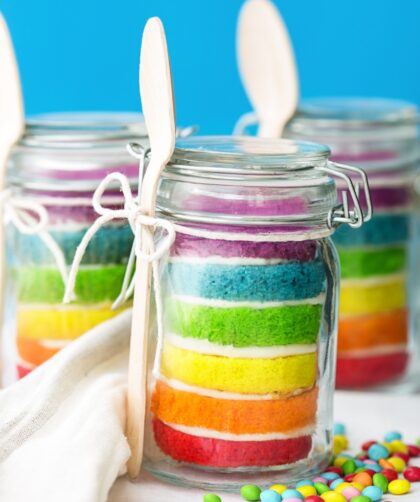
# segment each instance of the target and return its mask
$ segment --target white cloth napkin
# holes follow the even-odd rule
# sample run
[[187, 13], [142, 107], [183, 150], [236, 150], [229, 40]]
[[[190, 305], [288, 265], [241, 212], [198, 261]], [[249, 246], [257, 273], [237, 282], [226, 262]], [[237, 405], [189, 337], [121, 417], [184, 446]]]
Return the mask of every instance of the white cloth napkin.
[[71, 344], [43, 365], [19, 382], [0, 392], [0, 501], [9, 502], [105, 502], [109, 491], [117, 477], [125, 472], [125, 465], [129, 455], [129, 447], [124, 434], [127, 366], [131, 311], [127, 311], [96, 327]]

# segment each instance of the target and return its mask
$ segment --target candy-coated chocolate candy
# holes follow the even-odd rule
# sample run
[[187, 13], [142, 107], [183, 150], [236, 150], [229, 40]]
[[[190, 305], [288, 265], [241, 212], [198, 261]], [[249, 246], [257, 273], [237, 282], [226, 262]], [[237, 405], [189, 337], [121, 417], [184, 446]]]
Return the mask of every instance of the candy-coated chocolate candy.
[[398, 457], [390, 457], [388, 460], [389, 463], [393, 466], [395, 470], [399, 473], [403, 472], [406, 467], [406, 462], [404, 462], [404, 460]]
[[345, 481], [348, 482], [352, 482], [354, 478], [356, 475], [356, 473], [353, 473], [346, 475], [344, 478]]
[[327, 480], [328, 481], [326, 478], [319, 476], [312, 479], [315, 485], [318, 481], [320, 483], [327, 484]]
[[354, 497], [358, 495], [360, 495], [360, 491], [355, 488], [356, 487], [351, 486], [344, 489], [341, 494], [345, 497], [347, 501]]
[[407, 445], [408, 449], [409, 456], [412, 457], [416, 457], [420, 456], [420, 447], [415, 445]]
[[300, 481], [296, 484], [296, 488], [303, 486], [312, 486], [314, 485], [313, 481], [312, 481], [308, 479], [305, 479]]
[[373, 460], [378, 461], [381, 459], [385, 459], [389, 457], [389, 451], [386, 447], [382, 445], [377, 443], [370, 446], [368, 450], [368, 454], [369, 458]]
[[334, 488], [334, 491], [339, 492], [337, 493], [342, 493], [343, 490], [348, 487], [351, 487], [351, 484], [346, 482], [344, 482]]
[[293, 497], [292, 498], [288, 498], [287, 501], [288, 502], [302, 502], [302, 499], [301, 498]]
[[381, 474], [387, 478], [388, 482], [390, 482], [398, 478], [398, 473], [393, 469], [385, 469], [381, 471]]
[[410, 491], [411, 485], [409, 481], [405, 479], [398, 479], [391, 481], [388, 486], [388, 490], [390, 494], [397, 495], [402, 495], [407, 493]]
[[367, 452], [371, 446], [377, 443], [377, 441], [370, 440], [372, 441], [367, 441], [362, 444], [362, 450]]
[[303, 495], [298, 491], [294, 489], [287, 489], [282, 493], [282, 497], [284, 501], [295, 498], [296, 499], [300, 500], [304, 500], [304, 495]]
[[221, 502], [222, 499], [217, 495], [215, 494], [210, 493], [203, 496], [203, 502]]
[[337, 466], [342, 468], [344, 464], [348, 461], [348, 457], [339, 455], [341, 456], [336, 457], [334, 461], [334, 466]]
[[368, 471], [373, 471], [374, 473], [381, 472], [382, 468], [379, 464], [373, 461], [370, 462], [373, 462], [368, 464], [366, 460], [366, 464], [365, 464], [368, 469]]
[[365, 472], [371, 476], [372, 478], [373, 476], [373, 475], [377, 472], [369, 468], [368, 468], [363, 472]]
[[331, 481], [340, 477], [337, 473], [329, 472], [324, 472], [319, 476], [321, 477], [327, 480], [327, 481]]
[[334, 490], [336, 487], [345, 482], [345, 480], [341, 478], [339, 478], [337, 479], [332, 481], [330, 485], [329, 485], [331, 490]]
[[270, 490], [274, 490], [275, 491], [279, 494], [282, 494], [287, 488], [287, 486], [282, 484], [275, 484], [270, 487]]
[[242, 486], [240, 490], [240, 493], [244, 500], [251, 502], [258, 501], [260, 500], [261, 489], [257, 486], [252, 484], [248, 484], [243, 486]]
[[395, 470], [394, 466], [387, 461], [389, 460], [384, 459], [380, 459], [379, 461], [379, 465], [384, 469]]
[[403, 474], [405, 479], [411, 482], [416, 482], [420, 481], [420, 467], [414, 466], [410, 466], [405, 469]]
[[353, 478], [353, 482], [359, 483], [363, 485], [364, 486], [368, 486], [372, 485], [372, 478], [368, 473], [364, 472], [360, 472]]
[[363, 467], [365, 464], [364, 462], [359, 459], [354, 459], [355, 465], [356, 463], [357, 468]]
[[372, 502], [370, 498], [366, 496], [362, 495], [358, 495], [358, 496], [354, 497], [349, 501], [351, 502]]
[[410, 456], [407, 452], [407, 454], [400, 452], [395, 452], [397, 453], [393, 453], [391, 458], [393, 457], [397, 457], [402, 459], [407, 465], [410, 459]]
[[260, 498], [261, 502], [282, 502], [282, 497], [280, 494], [273, 490], [269, 489], [270, 490], [265, 490], [260, 494]]
[[324, 502], [322, 498], [320, 496], [316, 495], [314, 496], [306, 497], [305, 502]]
[[343, 495], [334, 491], [329, 491], [321, 495], [322, 500], [325, 502], [347, 502], [346, 496], [345, 498], [344, 495]]
[[330, 489], [327, 484], [320, 482], [315, 482], [314, 485], [318, 495], [321, 495], [326, 492], [330, 491]]
[[394, 440], [389, 443], [390, 447], [390, 451], [393, 453], [399, 452], [404, 453], [408, 453], [408, 448], [406, 444], [399, 440]]
[[420, 447], [420, 439], [419, 437], [416, 441], [416, 445]]
[[373, 477], [373, 485], [378, 487], [383, 491], [381, 492], [386, 493], [388, 488], [389, 481], [388, 480], [384, 475], [380, 473], [376, 473]]
[[311, 495], [317, 495], [317, 492], [315, 487], [310, 485], [305, 485], [307, 486], [303, 486], [296, 488], [298, 492], [304, 496], [304, 498], [305, 498]]
[[[346, 428], [344, 424], [340, 423], [336, 422], [338, 423], [334, 423], [333, 429], [334, 435], [340, 435], [345, 436], [346, 432]], [[397, 439], [402, 439], [400, 438], [394, 438]]]
[[394, 440], [402, 440], [402, 435], [400, 432], [394, 431], [392, 431], [385, 434], [384, 439], [385, 442], [390, 442]]
[[345, 475], [350, 474], [355, 472], [357, 468], [356, 463], [355, 464], [354, 460], [350, 459], [345, 462], [342, 467], [343, 471], [343, 472]]
[[362, 492], [362, 495], [369, 497], [372, 501], [373, 502], [378, 502], [382, 499], [383, 493], [381, 489], [379, 487], [375, 486], [368, 486], [370, 487], [366, 487]]
[[355, 488], [360, 492], [362, 492], [365, 487], [365, 486], [361, 484], [356, 482], [352, 482], [351, 485], [352, 486]]
[[343, 474], [342, 468], [335, 466], [331, 466], [327, 468], [325, 472], [333, 472], [339, 475], [340, 476], [344, 475]]

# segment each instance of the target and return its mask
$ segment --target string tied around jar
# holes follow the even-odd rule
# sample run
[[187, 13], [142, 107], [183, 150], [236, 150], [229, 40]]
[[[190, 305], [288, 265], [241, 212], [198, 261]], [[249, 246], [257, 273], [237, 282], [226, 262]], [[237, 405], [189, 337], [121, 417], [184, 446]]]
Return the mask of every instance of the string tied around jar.
[[6, 189], [0, 192], [0, 204], [3, 208], [4, 212], [4, 224], [12, 223], [16, 229], [24, 235], [36, 235], [42, 240], [53, 256], [65, 286], [68, 280], [68, 276], [64, 253], [49, 232], [46, 230], [48, 225], [48, 213], [45, 207], [32, 199], [16, 195], [11, 189]]
[[[92, 204], [95, 211], [99, 216], [86, 232], [76, 250], [69, 274], [63, 302], [68, 304], [74, 297], [75, 286], [78, 271], [87, 247], [94, 236], [104, 225], [118, 219], [126, 220], [129, 224], [134, 236], [133, 246], [127, 265], [120, 294], [113, 304], [113, 309], [119, 308], [130, 296], [134, 287], [133, 275], [135, 260], [152, 263], [154, 293], [156, 304], [157, 326], [157, 355], [154, 366], [156, 372], [160, 364], [160, 357], [163, 341], [163, 311], [159, 272], [160, 259], [168, 252], [175, 240], [176, 234], [174, 225], [168, 220], [149, 216], [145, 214], [137, 196], [133, 195], [128, 178], [120, 172], [109, 173], [100, 183], [93, 194]], [[118, 183], [124, 199], [124, 207], [120, 209], [114, 209], [102, 206], [101, 201], [105, 192], [110, 188], [115, 188], [115, 183]], [[144, 226], [148, 230], [161, 231], [158, 247], [146, 254], [141, 250], [141, 233]], [[143, 164], [139, 170], [143, 171], [147, 151], [142, 149], [141, 153], [137, 152], [136, 156], [141, 155], [140, 164]], [[130, 144], [129, 149], [135, 148]]]

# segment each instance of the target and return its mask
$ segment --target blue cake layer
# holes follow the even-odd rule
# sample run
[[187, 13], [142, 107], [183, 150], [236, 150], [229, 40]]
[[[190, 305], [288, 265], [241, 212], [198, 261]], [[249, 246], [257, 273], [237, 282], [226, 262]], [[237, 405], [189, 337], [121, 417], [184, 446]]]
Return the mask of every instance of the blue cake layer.
[[344, 246], [381, 245], [400, 243], [406, 241], [409, 237], [410, 217], [406, 214], [374, 214], [372, 220], [364, 224], [361, 228], [353, 229], [346, 225], [339, 227], [333, 236], [333, 240], [337, 245]]
[[236, 266], [217, 264], [203, 264], [173, 263], [169, 264], [167, 275], [168, 284], [173, 294], [214, 299], [237, 301], [274, 301], [297, 300], [316, 297], [324, 290], [325, 274], [324, 264], [320, 261], [312, 261], [310, 262], [290, 262], [272, 265], [242, 265]]
[[[84, 255], [82, 263], [86, 265], [95, 264], [121, 264], [127, 262], [133, 242], [133, 234], [129, 224], [114, 226], [108, 226], [100, 229], [90, 242]], [[14, 228], [9, 228], [7, 238], [8, 260], [11, 265], [50, 265], [54, 262], [54, 258], [44, 242], [36, 235], [24, 235]], [[50, 234], [62, 250], [67, 264], [71, 264], [76, 250], [88, 228], [83, 228], [78, 230], [50, 230]]]

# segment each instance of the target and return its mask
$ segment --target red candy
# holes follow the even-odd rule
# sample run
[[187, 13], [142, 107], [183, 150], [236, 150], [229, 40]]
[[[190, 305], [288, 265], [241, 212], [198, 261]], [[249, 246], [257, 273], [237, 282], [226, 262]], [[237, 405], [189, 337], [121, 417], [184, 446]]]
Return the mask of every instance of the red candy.
[[364, 461], [370, 458], [369, 457], [369, 456], [365, 454], [362, 455], [361, 453], [359, 456], [358, 454], [358, 459], [362, 461]]
[[403, 474], [405, 479], [406, 479], [411, 482], [416, 482], [420, 481], [420, 467], [412, 466], [410, 466], [405, 470]]
[[392, 457], [398, 457], [402, 459], [407, 464], [408, 464], [410, 457], [410, 455], [405, 453], [397, 452], [392, 454]]
[[382, 474], [387, 478], [388, 482], [390, 482], [396, 479], [398, 479], [398, 474], [395, 470], [389, 469], [384, 469], [381, 471], [381, 475]]
[[420, 447], [419, 447], [415, 445], [408, 445], [409, 456], [412, 457], [416, 457], [420, 456]]
[[362, 450], [367, 452], [372, 445], [377, 444], [377, 441], [367, 441], [362, 444]]
[[[324, 502], [324, 500], [320, 497], [317, 495], [312, 495], [306, 498], [305, 497], [305, 502]], [[325, 472], [327, 472], [326, 470]]]
[[343, 475], [343, 469], [337, 466], [331, 466], [324, 470], [326, 471], [323, 472], [333, 472], [341, 476]]
[[352, 482], [354, 477], [355, 477], [356, 473], [353, 473], [346, 475], [344, 478], [345, 481], [348, 482]]
[[371, 476], [372, 478], [373, 476], [376, 472], [376, 471], [367, 468], [365, 471], [362, 472], [365, 472]]

